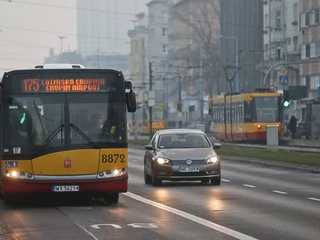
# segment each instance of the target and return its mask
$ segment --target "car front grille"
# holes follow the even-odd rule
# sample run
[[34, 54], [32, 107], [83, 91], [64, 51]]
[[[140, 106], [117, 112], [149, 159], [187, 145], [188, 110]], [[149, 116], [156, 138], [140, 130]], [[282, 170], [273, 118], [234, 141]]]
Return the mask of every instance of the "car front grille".
[[[181, 166], [188, 165], [186, 162], [187, 159], [183, 160], [171, 160], [172, 164], [173, 165], [177, 165]], [[192, 160], [192, 164], [190, 165], [201, 165], [206, 164], [206, 160], [204, 159], [199, 159], [195, 160]]]

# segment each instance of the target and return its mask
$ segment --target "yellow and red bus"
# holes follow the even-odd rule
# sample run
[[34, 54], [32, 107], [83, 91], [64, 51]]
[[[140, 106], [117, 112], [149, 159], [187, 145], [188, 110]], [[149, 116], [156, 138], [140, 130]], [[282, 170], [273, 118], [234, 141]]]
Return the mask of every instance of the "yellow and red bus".
[[[128, 126], [129, 133], [133, 135], [135, 132], [135, 119], [137, 122], [137, 133], [141, 135], [146, 135], [150, 134], [150, 127], [149, 116], [150, 116], [149, 112], [149, 108], [147, 104], [140, 104], [142, 105], [138, 106], [137, 110], [134, 114], [134, 117], [131, 117], [129, 121]], [[159, 130], [162, 130], [167, 128], [166, 114], [166, 108], [164, 103], [156, 103], [154, 107], [152, 109], [152, 132], [154, 133]]]
[[131, 82], [125, 80], [122, 72], [116, 70], [76, 68], [69, 69], [36, 69], [16, 70], [5, 73], [2, 79], [0, 92], [1, 114], [1, 180], [0, 184], [2, 196], [8, 205], [14, 201], [22, 194], [62, 194], [66, 195], [70, 193], [89, 195], [96, 198], [104, 198], [105, 202], [112, 203], [117, 203], [121, 192], [126, 192], [128, 188], [128, 150], [126, 122], [126, 111], [134, 112], [136, 108], [135, 95], [132, 89]]
[[214, 123], [214, 137], [220, 140], [231, 141], [266, 141], [266, 129], [267, 125], [274, 125], [278, 127], [279, 131], [279, 138], [281, 133], [281, 123], [283, 111], [282, 104], [282, 94], [264, 90], [257, 90], [257, 92], [251, 93], [243, 93], [235, 94], [223, 93], [219, 96], [209, 99], [209, 113], [211, 116]]

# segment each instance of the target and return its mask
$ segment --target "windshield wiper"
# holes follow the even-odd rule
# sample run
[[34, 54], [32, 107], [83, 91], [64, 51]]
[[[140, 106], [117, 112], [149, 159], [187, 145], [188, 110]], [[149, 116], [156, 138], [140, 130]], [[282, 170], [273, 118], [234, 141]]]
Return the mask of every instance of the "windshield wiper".
[[76, 126], [72, 123], [71, 123], [68, 125], [72, 128], [80, 135], [92, 145], [93, 147], [98, 148], [99, 148], [99, 146], [96, 142], [91, 139], [82, 131]]
[[44, 142], [39, 148], [40, 149], [36, 150], [35, 155], [39, 155], [37, 154], [41, 153], [42, 150], [46, 148], [45, 147], [49, 144], [50, 141], [54, 139], [54, 138], [60, 131], [62, 132], [63, 127], [64, 129], [65, 124], [61, 124], [56, 130], [52, 132], [52, 134], [48, 136], [48, 137]]

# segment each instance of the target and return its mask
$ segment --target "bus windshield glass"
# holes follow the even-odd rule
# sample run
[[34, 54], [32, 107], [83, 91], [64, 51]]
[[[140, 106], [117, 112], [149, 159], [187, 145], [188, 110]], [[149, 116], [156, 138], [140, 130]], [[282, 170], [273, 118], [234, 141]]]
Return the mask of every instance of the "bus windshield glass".
[[89, 91], [73, 92], [39, 92], [27, 93], [23, 92], [4, 95], [4, 106], [3, 113], [7, 115], [5, 126], [9, 126], [4, 129], [4, 154], [31, 154], [42, 148], [47, 151], [58, 151], [61, 147], [62, 149], [83, 148], [94, 148], [110, 146], [110, 144], [125, 143], [126, 139], [125, 117], [126, 113], [125, 94], [119, 94], [120, 91], [107, 91], [112, 88], [117, 89], [117, 86], [110, 84], [104, 87], [102, 92], [97, 91], [93, 93]]
[[259, 122], [278, 122], [280, 121], [279, 110], [279, 104], [280, 98], [278, 97], [256, 97], [254, 98], [255, 104], [255, 109], [256, 121]]

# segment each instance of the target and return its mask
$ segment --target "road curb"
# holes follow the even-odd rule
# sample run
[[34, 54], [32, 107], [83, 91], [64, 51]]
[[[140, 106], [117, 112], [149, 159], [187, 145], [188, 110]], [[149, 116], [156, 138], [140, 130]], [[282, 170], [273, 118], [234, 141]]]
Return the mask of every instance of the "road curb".
[[[316, 167], [302, 165], [289, 163], [273, 161], [274, 160], [264, 160], [252, 158], [240, 157], [230, 156], [224, 155], [220, 155], [222, 159], [232, 161], [238, 161], [262, 164], [262, 165], [269, 166], [273, 166], [285, 168], [295, 170], [301, 170], [320, 174], [320, 168]], [[129, 148], [140, 149], [138, 150], [143, 150], [145, 149], [144, 146], [138, 145], [129, 144]]]

